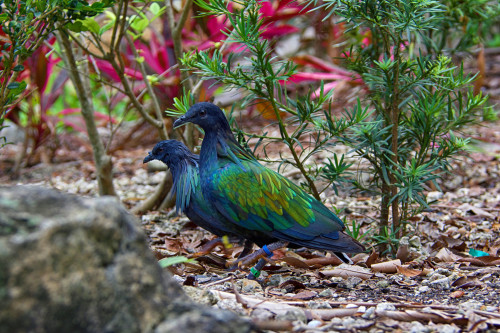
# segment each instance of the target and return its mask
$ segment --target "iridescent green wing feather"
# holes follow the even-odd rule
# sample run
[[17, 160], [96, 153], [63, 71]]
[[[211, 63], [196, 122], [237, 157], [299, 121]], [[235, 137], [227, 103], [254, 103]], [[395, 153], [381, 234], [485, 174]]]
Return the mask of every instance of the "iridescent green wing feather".
[[221, 159], [219, 163], [221, 168], [215, 173], [212, 180], [214, 203], [218, 211], [234, 223], [251, 230], [272, 231], [277, 231], [298, 239], [307, 239], [313, 236], [334, 232], [344, 229], [341, 221], [323, 205], [292, 182], [273, 171], [264, 167], [254, 160], [240, 160], [240, 166]]

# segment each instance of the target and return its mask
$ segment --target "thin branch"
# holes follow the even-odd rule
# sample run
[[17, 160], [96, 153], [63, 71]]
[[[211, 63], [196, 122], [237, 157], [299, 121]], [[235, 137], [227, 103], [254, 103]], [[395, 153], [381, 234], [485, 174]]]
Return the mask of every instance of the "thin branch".
[[[143, 62], [138, 60], [139, 59], [139, 55], [136, 48], [134, 43], [130, 36], [127, 33], [125, 36], [127, 40], [137, 62], [144, 81], [145, 82], [147, 91], [148, 91], [153, 102], [153, 106], [157, 119], [162, 119], [163, 117], [161, 108], [157, 97], [147, 77], [146, 69]], [[158, 130], [162, 132], [160, 136], [162, 140], [169, 139], [169, 135], [165, 128], [163, 121], [162, 122], [162, 127]]]

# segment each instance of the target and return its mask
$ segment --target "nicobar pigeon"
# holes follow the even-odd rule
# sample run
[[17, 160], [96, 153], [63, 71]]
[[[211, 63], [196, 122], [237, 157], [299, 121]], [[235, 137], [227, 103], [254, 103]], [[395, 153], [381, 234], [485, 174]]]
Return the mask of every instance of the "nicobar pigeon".
[[144, 158], [143, 163], [147, 163], [153, 160], [158, 160], [167, 165], [171, 172], [173, 180], [173, 190], [176, 195], [176, 208], [177, 212], [183, 212], [194, 223], [200, 227], [220, 237], [227, 236], [241, 240], [248, 240], [245, 244], [245, 248], [241, 255], [244, 256], [251, 250], [253, 244], [250, 239], [259, 240], [259, 245], [263, 245], [267, 242], [272, 242], [274, 239], [257, 230], [248, 232], [243, 238], [239, 233], [239, 227], [228, 220], [214, 209], [212, 204], [204, 198], [201, 190], [199, 172], [198, 168], [199, 162], [199, 156], [193, 153], [182, 143], [176, 140], [165, 140], [158, 142], [150, 153]]
[[[261, 165], [254, 156], [238, 144], [231, 130], [228, 122], [222, 110], [214, 104], [203, 102], [194, 105], [182, 116], [174, 122], [174, 129], [188, 122], [196, 124], [204, 130], [205, 134], [201, 149], [199, 164], [200, 180], [203, 198], [210, 204], [217, 213], [238, 228], [234, 230], [236, 234], [251, 240], [263, 248], [256, 255], [263, 255], [289, 244], [308, 248], [333, 251], [343, 262], [351, 262], [344, 253], [358, 253], [365, 250], [364, 246], [343, 232], [345, 227], [342, 221], [319, 201], [314, 198], [292, 182], [276, 172]], [[255, 230], [267, 236], [265, 240], [253, 238]], [[275, 240], [270, 244], [269, 239]]]

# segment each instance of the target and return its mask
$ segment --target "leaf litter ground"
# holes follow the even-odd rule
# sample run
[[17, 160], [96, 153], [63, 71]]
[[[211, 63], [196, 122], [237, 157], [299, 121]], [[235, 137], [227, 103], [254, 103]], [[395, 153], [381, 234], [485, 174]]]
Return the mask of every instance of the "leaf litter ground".
[[[442, 193], [431, 189], [427, 194], [429, 200], [435, 201], [429, 208], [411, 220], [409, 237], [403, 239], [396, 257], [379, 256], [367, 242], [369, 252], [352, 257], [356, 265], [344, 265], [328, 253], [306, 249], [277, 251], [257, 281], [247, 279], [248, 269], [229, 271], [225, 268], [241, 253], [242, 245], [236, 244], [230, 249], [218, 246], [210, 254], [199, 257], [196, 261], [174, 265], [168, 268], [185, 290], [195, 301], [236, 312], [254, 321], [260, 329], [270, 331], [324, 332], [334, 331], [361, 332], [494, 332], [500, 328], [500, 162], [500, 121], [480, 127], [471, 127], [467, 134], [475, 139], [474, 150], [452, 162], [452, 171], [441, 183]], [[5, 173], [0, 174], [0, 180], [6, 184], [38, 184], [81, 195], [96, 196], [96, 185], [90, 147], [79, 139], [79, 149], [61, 149], [54, 165], [37, 165], [23, 170], [19, 179], [15, 182]], [[175, 256], [191, 256], [215, 237], [172, 211], [158, 211], [139, 216], [153, 251], [159, 259]], [[153, 141], [146, 147], [117, 151], [114, 158], [115, 186], [124, 204], [130, 208], [149, 196], [162, 179], [162, 172], [149, 172], [141, 161], [153, 145]], [[339, 196], [327, 190], [324, 195], [327, 206], [335, 205], [349, 221], [355, 221], [368, 236], [377, 225], [379, 198], [352, 193], [343, 193]], [[11, 167], [19, 145], [10, 145], [1, 150], [0, 172]], [[486, 83], [495, 103], [500, 100], [500, 78], [492, 78]], [[249, 132], [260, 132], [262, 124], [249, 123], [244, 125]], [[472, 250], [486, 252], [490, 256], [478, 257], [468, 254]], [[299, 182], [296, 172], [282, 171]]]
[[[498, 159], [500, 151], [500, 122], [472, 129], [480, 149], [453, 162], [453, 172], [441, 183], [443, 192], [430, 191], [427, 196], [437, 202], [411, 221], [409, 236], [395, 258], [377, 255], [373, 250], [354, 256], [355, 266], [343, 265], [328, 253], [306, 249], [277, 251], [257, 281], [247, 280], [248, 270], [227, 271], [226, 267], [243, 249], [237, 243], [229, 250], [219, 245], [211, 254], [200, 257], [196, 262], [175, 265], [169, 268], [191, 297], [197, 301], [237, 312], [254, 320], [260, 328], [272, 331], [288, 330], [313, 332], [334, 331], [365, 331], [369, 332], [398, 331], [426, 332], [430, 331], [449, 332], [494, 330], [500, 328], [500, 252], [500, 203], [500, 165]], [[148, 213], [140, 217], [153, 251], [159, 259], [172, 256], [190, 256], [215, 237], [172, 211]], [[54, 187], [64, 191], [91, 196], [97, 195], [91, 160], [79, 160], [25, 170], [20, 182]], [[138, 148], [134, 150], [118, 152], [115, 163], [117, 189], [126, 206], [130, 208], [151, 194], [162, 177], [162, 172], [148, 172], [141, 162], [149, 148]], [[334, 196], [333, 191], [326, 194], [328, 206], [333, 202], [350, 221], [355, 220], [365, 232], [377, 226], [379, 198], [355, 195]], [[471, 249], [487, 252], [491, 256], [475, 257], [468, 254]], [[5, 175], [2, 180], [10, 182]]]

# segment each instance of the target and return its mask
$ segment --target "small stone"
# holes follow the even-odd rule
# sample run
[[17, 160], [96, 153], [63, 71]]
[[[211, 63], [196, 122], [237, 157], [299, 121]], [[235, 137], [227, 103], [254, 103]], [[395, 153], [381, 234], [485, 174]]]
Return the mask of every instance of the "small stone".
[[427, 194], [427, 202], [431, 202], [436, 201], [443, 198], [443, 192], [437, 191], [432, 191]]
[[376, 283], [377, 288], [382, 289], [389, 287], [390, 283], [388, 280], [381, 280]]
[[429, 274], [429, 276], [433, 276], [435, 274], [439, 274], [443, 276], [450, 276], [451, 273], [450, 270], [449, 270], [445, 268], [438, 268]]
[[434, 288], [445, 290], [450, 289], [450, 285], [451, 285], [449, 277], [446, 277], [436, 280], [430, 282], [430, 286]]
[[427, 333], [431, 331], [431, 330], [429, 327], [425, 326], [421, 323], [416, 321], [412, 322], [411, 321], [411, 326], [410, 333]]
[[457, 190], [456, 193], [458, 197], [468, 197], [469, 195], [470, 189], [468, 188], [461, 188]]
[[393, 303], [385, 302], [383, 303], [381, 303], [377, 304], [376, 309], [378, 311], [395, 311], [396, 309], [396, 308]]
[[445, 278], [446, 278], [446, 276], [438, 273], [433, 272], [435, 273], [433, 274], [429, 274], [429, 281], [431, 282]]
[[361, 317], [364, 319], [374, 319], [375, 317], [375, 312], [376, 308], [374, 307], [369, 307]]
[[429, 291], [430, 287], [428, 286], [423, 286], [419, 287], [418, 291], [421, 293], [425, 293]]
[[182, 286], [182, 288], [187, 295], [194, 301], [200, 304], [213, 305], [218, 303], [220, 299], [216, 295], [215, 293], [209, 290], [205, 290], [201, 289], [191, 286]]
[[242, 289], [241, 289], [243, 293], [250, 293], [263, 292], [263, 290], [260, 284], [255, 280], [243, 279], [242, 285]]
[[344, 279], [341, 277], [334, 277], [336, 276], [333, 277], [329, 280], [333, 283], [340, 283], [344, 282]]
[[[359, 277], [349, 277], [347, 280], [349, 285], [353, 288], [360, 284], [363, 280]], [[349, 289], [351, 289], [350, 287]]]
[[459, 308], [462, 310], [480, 310], [483, 305], [481, 302], [475, 301], [473, 300], [469, 300], [465, 302], [459, 304]]
[[322, 324], [322, 322], [318, 320], [314, 320], [310, 321], [307, 325], [307, 327], [312, 328], [316, 328], [321, 326]]
[[420, 237], [416, 236], [412, 236], [414, 237], [410, 238], [409, 243], [412, 248], [417, 248], [415, 249], [420, 250], [422, 247]]
[[282, 283], [282, 279], [280, 275], [278, 274], [274, 274], [270, 276], [269, 281], [267, 285], [270, 286], [278, 286]]
[[454, 325], [445, 324], [443, 325], [439, 325], [436, 327], [436, 331], [440, 333], [458, 333], [461, 331], [460, 328]]
[[303, 310], [296, 308], [297, 309], [292, 309], [288, 310], [284, 313], [278, 314], [275, 319], [278, 321], [295, 321], [297, 320], [303, 323], [307, 323], [307, 318]]
[[243, 304], [238, 303], [235, 299], [223, 299], [216, 304], [217, 307], [221, 309], [230, 310], [242, 316], [246, 316], [246, 312], [242, 305]]
[[313, 309], [330, 309], [332, 308], [328, 302], [324, 301], [309, 301], [307, 304], [308, 308]]
[[266, 309], [261, 308], [257, 308], [252, 311], [251, 316], [253, 318], [260, 321], [264, 321], [271, 320], [274, 316], [274, 314], [270, 311]]
[[320, 297], [333, 297], [334, 293], [332, 290], [332, 289], [329, 288], [327, 289], [322, 290], [319, 294]]

